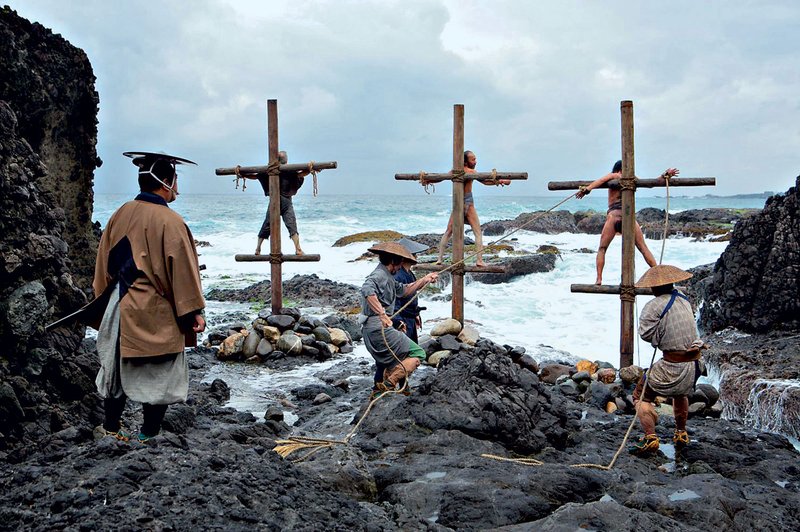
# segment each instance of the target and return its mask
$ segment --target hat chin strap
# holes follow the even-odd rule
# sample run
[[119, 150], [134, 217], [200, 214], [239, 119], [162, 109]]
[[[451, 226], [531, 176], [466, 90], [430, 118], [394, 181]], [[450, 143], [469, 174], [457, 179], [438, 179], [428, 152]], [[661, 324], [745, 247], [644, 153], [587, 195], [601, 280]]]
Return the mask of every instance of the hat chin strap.
[[151, 164], [150, 169], [146, 170], [141, 169], [137, 174], [142, 175], [148, 174], [154, 179], [176, 195], [180, 194], [174, 190], [174, 183], [172, 186], [168, 185], [154, 174], [153, 169], [157, 161], [155, 161]]

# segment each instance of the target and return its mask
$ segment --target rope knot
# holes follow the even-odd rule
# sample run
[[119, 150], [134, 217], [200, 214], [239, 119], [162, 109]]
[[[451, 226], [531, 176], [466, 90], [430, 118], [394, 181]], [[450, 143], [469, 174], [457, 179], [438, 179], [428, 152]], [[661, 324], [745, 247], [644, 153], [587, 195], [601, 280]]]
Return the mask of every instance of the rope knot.
[[317, 197], [318, 193], [318, 184], [317, 177], [318, 171], [314, 167], [314, 162], [313, 160], [308, 163], [308, 171], [312, 176], [313, 180], [313, 184], [312, 191], [313, 197]]
[[272, 175], [279, 175], [281, 163], [277, 159], [270, 162], [267, 167], [267, 174], [271, 176]]
[[635, 286], [626, 286], [622, 285], [624, 286], [620, 286], [620, 300], [627, 302], [635, 302]]
[[427, 174], [423, 171], [419, 171], [419, 181], [425, 190], [426, 194], [431, 194], [431, 192], [435, 192], [435, 187], [434, 183], [427, 181], [425, 177]]
[[462, 170], [456, 171], [452, 171], [452, 182], [455, 183], [464, 183], [465, 180], [464, 177], [466, 173], [462, 168]]
[[270, 260], [268, 261], [272, 264], [281, 264], [283, 261], [283, 257], [282, 253], [271, 253], [269, 254]]
[[619, 178], [619, 185], [621, 190], [636, 190], [636, 180], [635, 176], [630, 178]]
[[243, 192], [246, 188], [246, 180], [241, 174], [241, 166], [237, 165], [234, 170], [236, 178], [235, 176], [234, 180], [235, 184], [235, 189], [239, 189], [239, 181], [241, 178], [242, 182], [242, 190]]

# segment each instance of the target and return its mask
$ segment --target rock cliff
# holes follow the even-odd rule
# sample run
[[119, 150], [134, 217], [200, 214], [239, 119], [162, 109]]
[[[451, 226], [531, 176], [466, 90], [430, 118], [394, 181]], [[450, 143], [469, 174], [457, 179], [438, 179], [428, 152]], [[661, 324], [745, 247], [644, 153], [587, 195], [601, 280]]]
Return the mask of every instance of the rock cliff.
[[96, 151], [98, 96], [94, 86], [95, 78], [89, 61], [85, 53], [38, 23], [31, 23], [6, 6], [0, 9], [0, 99], [5, 101], [17, 117], [19, 135], [38, 156], [44, 167], [37, 180], [39, 190], [49, 192], [54, 202], [50, 208], [62, 210], [65, 226], [62, 237], [69, 247], [68, 254], [76, 284], [84, 288], [90, 286], [97, 240], [96, 231], [91, 222], [93, 203], [93, 172], [101, 163]]
[[731, 326], [746, 332], [763, 332], [774, 329], [797, 330], [800, 324], [800, 176], [795, 185], [785, 193], [769, 198], [762, 212], [739, 221], [734, 230], [729, 245], [715, 264], [712, 277], [704, 288], [705, 301], [700, 316], [700, 325], [711, 332]]

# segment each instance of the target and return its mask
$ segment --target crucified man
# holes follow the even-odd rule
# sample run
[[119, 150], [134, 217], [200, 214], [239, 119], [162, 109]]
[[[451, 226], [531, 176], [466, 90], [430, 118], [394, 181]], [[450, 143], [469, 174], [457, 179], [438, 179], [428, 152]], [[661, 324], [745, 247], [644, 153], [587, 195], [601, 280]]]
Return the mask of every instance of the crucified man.
[[[485, 266], [483, 259], [483, 252], [481, 227], [475, 205], [472, 190], [474, 180], [470, 179], [464, 183], [464, 216], [465, 220], [471, 227], [475, 236], [475, 244], [477, 252], [476, 266]], [[453, 228], [453, 214], [451, 214], [446, 230], [441, 239], [439, 246], [439, 252], [436, 264], [442, 264], [445, 247], [452, 236]], [[467, 174], [476, 172], [477, 159], [475, 155], [472, 151], [468, 150], [464, 152], [464, 170]], [[485, 185], [501, 186], [510, 185], [512, 181], [505, 179], [499, 179]]]
[[[595, 285], [602, 285], [602, 275], [605, 263], [606, 250], [617, 234], [621, 234], [622, 222], [622, 209], [621, 190], [608, 188], [608, 204], [607, 217], [602, 230], [600, 243], [596, 258], [596, 265], [597, 275]], [[594, 189], [609, 181], [622, 178], [622, 160], [615, 163], [610, 173], [581, 188], [576, 197], [580, 199], [584, 197]], [[635, 226], [635, 244], [650, 268], [657, 265], [656, 261], [646, 244], [640, 225], [636, 221]], [[665, 180], [678, 175], [679, 171], [677, 168], [667, 168], [658, 179]]]

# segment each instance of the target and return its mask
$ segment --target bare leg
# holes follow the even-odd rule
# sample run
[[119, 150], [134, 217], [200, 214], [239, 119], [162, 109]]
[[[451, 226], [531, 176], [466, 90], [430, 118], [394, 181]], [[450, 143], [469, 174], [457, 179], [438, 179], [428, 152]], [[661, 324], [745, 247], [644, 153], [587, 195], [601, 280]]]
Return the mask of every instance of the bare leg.
[[259, 237], [257, 242], [257, 246], [255, 250], [255, 255], [260, 255], [261, 253], [261, 249], [264, 239], [264, 238]]
[[295, 248], [295, 253], [298, 255], [302, 255], [304, 254], [300, 246], [299, 235], [300, 234], [295, 234], [290, 237], [292, 240], [294, 244]]
[[440, 241], [438, 259], [436, 264], [442, 264], [444, 252], [446, 246], [448, 241], [452, 235], [452, 225], [453, 223], [451, 214], [446, 230], [443, 235]]
[[676, 424], [676, 430], [681, 431], [686, 431], [686, 424], [688, 416], [688, 409], [689, 405], [688, 396], [673, 397], [673, 407]]
[[481, 227], [476, 209], [474, 205], [470, 204], [467, 208], [465, 215], [467, 221], [471, 227], [475, 236], [475, 242], [477, 254], [476, 265], [479, 266], [485, 266], [483, 259], [483, 251]]
[[637, 222], [635, 225], [635, 244], [637, 248], [641, 253], [649, 266], [652, 267], [657, 265], [657, 263], [649, 249], [646, 244], [640, 225]]
[[652, 403], [644, 401], [639, 401], [637, 415], [645, 435], [655, 435], [655, 428], [658, 418]]
[[616, 219], [613, 215], [608, 215], [602, 230], [601, 239], [596, 258], [596, 267], [597, 275], [595, 283], [597, 285], [602, 284], [602, 275], [604, 268], [606, 250], [615, 237], [616, 233], [614, 226]]

